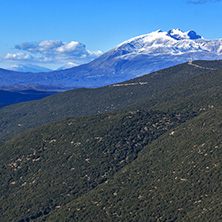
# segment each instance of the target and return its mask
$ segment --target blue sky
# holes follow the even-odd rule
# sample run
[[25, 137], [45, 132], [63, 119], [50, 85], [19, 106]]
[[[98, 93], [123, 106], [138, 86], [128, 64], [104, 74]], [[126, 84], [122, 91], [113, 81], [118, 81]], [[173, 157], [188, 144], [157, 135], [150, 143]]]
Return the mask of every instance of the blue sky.
[[78, 64], [87, 62], [93, 59], [124, 41], [133, 37], [151, 32], [160, 29], [164, 31], [175, 28], [178, 28], [184, 31], [194, 30], [206, 39], [217, 39], [222, 38], [222, 0], [148, 0], [79, 0], [0, 0], [1, 11], [0, 16], [1, 37], [0, 46], [0, 67], [5, 68], [15, 64], [23, 63], [30, 63], [52, 68], [57, 68], [68, 62]]

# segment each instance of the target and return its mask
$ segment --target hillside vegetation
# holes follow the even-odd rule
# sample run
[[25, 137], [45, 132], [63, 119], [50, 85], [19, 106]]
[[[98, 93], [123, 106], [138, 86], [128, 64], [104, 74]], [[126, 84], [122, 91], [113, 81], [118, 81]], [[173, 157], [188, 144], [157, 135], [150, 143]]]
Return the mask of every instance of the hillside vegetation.
[[221, 197], [222, 191], [221, 161], [222, 153], [222, 141], [221, 137], [222, 117], [222, 109], [218, 108], [204, 113], [190, 121], [172, 130], [160, 137], [141, 151], [137, 159], [130, 164], [124, 167], [110, 179], [76, 200], [62, 206], [47, 218], [47, 221], [154, 221], [222, 221]]
[[[95, 89], [77, 89], [54, 95], [38, 101], [34, 101], [7, 106], [0, 109], [0, 141], [4, 141], [32, 128], [69, 117], [83, 116], [107, 112], [115, 110], [121, 109], [144, 99], [153, 98], [153, 103], [158, 103], [159, 96], [165, 97], [165, 101], [170, 96], [161, 91], [170, 87], [175, 86], [174, 92], [177, 92], [177, 84], [182, 83], [194, 77], [198, 77], [201, 73], [209, 72], [213, 69], [217, 69], [222, 68], [222, 61], [196, 61], [191, 65], [187, 63], [166, 69], [147, 75], [122, 83]], [[155, 99], [154, 95], [159, 92], [160, 92]], [[200, 86], [205, 86], [206, 82]], [[150, 108], [153, 104], [150, 103]]]
[[21, 218], [42, 216], [45, 212], [53, 210], [58, 206], [62, 205], [80, 196], [104, 182], [116, 172], [124, 166], [134, 160], [143, 147], [174, 126], [178, 125], [183, 120], [174, 114], [170, 114], [151, 111], [139, 111], [139, 110], [121, 114], [107, 114], [84, 118], [70, 119], [42, 127], [7, 143], [0, 148], [1, 158], [2, 176], [5, 179], [1, 181], [1, 205], [3, 218]]
[[[221, 136], [222, 120], [222, 69], [198, 73], [193, 73], [193, 77], [178, 81], [148, 96], [134, 101], [121, 109], [106, 113], [82, 117], [69, 118], [45, 125], [12, 139], [0, 145], [0, 172], [1, 176], [0, 189], [0, 220], [21, 222], [30, 221], [38, 222], [43, 221], [144, 221], [221, 221], [222, 210], [221, 206], [222, 182], [221, 174], [222, 142]], [[133, 85], [125, 88], [130, 95]], [[123, 94], [119, 91], [120, 100], [125, 98]], [[135, 88], [133, 93], [139, 91], [143, 88]], [[155, 80], [157, 85], [161, 85], [162, 77], [159, 82]], [[111, 88], [121, 89], [122, 85]], [[123, 84], [136, 83], [132, 81]], [[144, 87], [150, 85], [138, 85]]]

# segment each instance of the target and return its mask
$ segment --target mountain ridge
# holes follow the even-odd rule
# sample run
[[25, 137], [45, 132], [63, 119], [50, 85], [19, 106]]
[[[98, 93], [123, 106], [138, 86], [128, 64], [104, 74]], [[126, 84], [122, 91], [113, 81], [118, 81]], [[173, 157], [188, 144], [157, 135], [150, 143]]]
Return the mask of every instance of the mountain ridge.
[[88, 64], [85, 64], [65, 70], [34, 74], [30, 73], [17, 73], [7, 72], [1, 69], [0, 71], [1, 85], [25, 84], [36, 83], [46, 85], [49, 83], [55, 85], [82, 87], [98, 87], [128, 80], [149, 73], [165, 68], [192, 60], [215, 60], [222, 59], [222, 39], [214, 40], [206, 40], [193, 31], [184, 32], [177, 29], [173, 29], [165, 32], [159, 30], [155, 32], [130, 39], [120, 44], [102, 55]]
[[[212, 75], [212, 79], [209, 78], [210, 72], [216, 73], [217, 71], [206, 69], [206, 67], [212, 69], [210, 68], [218, 69], [218, 78], [220, 77], [220, 69], [222, 69], [222, 61], [196, 61], [191, 64], [187, 63], [179, 65], [156, 72], [121, 83], [95, 89], [86, 89], [82, 88], [60, 93], [50, 97], [47, 97], [39, 101], [34, 101], [7, 106], [0, 109], [0, 141], [5, 141], [10, 137], [15, 136], [32, 128], [48, 123], [70, 117], [84, 116], [112, 111], [125, 108], [141, 100], [145, 100], [149, 97], [149, 107], [159, 102], [154, 95], [158, 94], [158, 98], [162, 98], [162, 102], [166, 99], [165, 96], [164, 89], [166, 91], [166, 95], [176, 96], [169, 91], [167, 89], [196, 77], [200, 76], [202, 83], [201, 73], [208, 73], [206, 81], [213, 82], [211, 83], [215, 86], [221, 83], [219, 82], [214, 82], [215, 74]], [[202, 90], [205, 86], [203, 82]], [[140, 84], [145, 82], [149, 84]], [[188, 95], [182, 95], [185, 97]]]

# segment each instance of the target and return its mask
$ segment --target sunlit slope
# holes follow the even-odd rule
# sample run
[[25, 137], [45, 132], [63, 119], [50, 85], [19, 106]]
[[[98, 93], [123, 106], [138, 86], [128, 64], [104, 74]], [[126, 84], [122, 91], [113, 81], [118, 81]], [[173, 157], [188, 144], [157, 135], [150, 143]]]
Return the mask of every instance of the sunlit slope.
[[122, 169], [110, 179], [85, 195], [60, 208], [47, 218], [47, 221], [65, 221], [202, 221], [222, 221], [222, 210], [221, 206], [222, 196], [222, 179], [221, 175], [222, 141], [221, 135], [222, 121], [222, 108], [208, 111], [180, 126], [168, 132], [143, 149], [136, 160]]
[[93, 189], [113, 176], [117, 171], [137, 158], [138, 153], [148, 144], [173, 127], [178, 125], [182, 122], [187, 120], [187, 117], [183, 118], [171, 113], [157, 112], [159, 111], [132, 110], [131, 112], [103, 114], [95, 116], [74, 119], [70, 119], [44, 126], [24, 135], [7, 142], [0, 147], [0, 159], [1, 177], [5, 179], [1, 181], [1, 196], [0, 200], [1, 210], [1, 220], [6, 221], [23, 219], [42, 218], [59, 207], [77, 198]]
[[[203, 208], [195, 208], [195, 203], [199, 204], [209, 196], [208, 203], [206, 209], [213, 208], [212, 215], [209, 209], [206, 217], [218, 217], [220, 209], [218, 205], [220, 196], [220, 160], [222, 113], [220, 106], [208, 106], [211, 97], [205, 99], [206, 105], [194, 104], [192, 109], [184, 109], [183, 103], [172, 112], [145, 110], [134, 110], [122, 112], [110, 113], [64, 120], [41, 127], [8, 142], [0, 147], [0, 154], [1, 176], [5, 179], [1, 181], [1, 220], [6, 221], [10, 220], [21, 221], [29, 220], [44, 221], [101, 221], [102, 217], [108, 221], [141, 221], [150, 217], [154, 222], [156, 216], [174, 220], [189, 221], [186, 217], [195, 218], [198, 211], [202, 217]], [[168, 205], [171, 200], [173, 205]]]

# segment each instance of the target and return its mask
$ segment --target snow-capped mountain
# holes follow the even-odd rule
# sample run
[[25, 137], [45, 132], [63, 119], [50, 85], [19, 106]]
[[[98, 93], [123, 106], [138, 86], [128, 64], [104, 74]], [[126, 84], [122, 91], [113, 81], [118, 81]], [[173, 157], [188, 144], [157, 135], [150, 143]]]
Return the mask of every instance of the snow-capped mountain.
[[113, 49], [103, 55], [99, 59], [106, 56], [107, 65], [111, 63], [111, 61], [116, 61], [111, 65], [117, 64], [116, 67], [120, 67], [116, 72], [131, 74], [135, 76], [139, 76], [154, 71], [191, 60], [211, 60], [222, 59], [222, 39], [218, 40], [206, 40], [195, 32], [193, 31], [183, 32], [178, 29], [173, 29], [166, 32], [160, 30], [153, 32], [149, 34], [139, 36], [126, 41], [122, 43]]
[[206, 40], [194, 31], [184, 32], [178, 29], [174, 29], [165, 32], [158, 30], [149, 34], [143, 35], [127, 40], [99, 57], [90, 63], [68, 69], [46, 73], [38, 73], [38, 75], [29, 75], [22, 79], [22, 73], [19, 78], [10, 78], [10, 81], [18, 81], [12, 84], [24, 84], [33, 83], [69, 86], [86, 87], [95, 87], [123, 81], [155, 71], [192, 60], [215, 60], [222, 59], [222, 39], [216, 40]]

